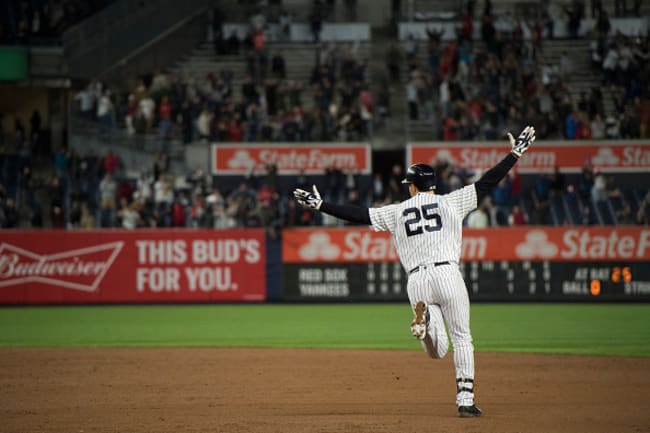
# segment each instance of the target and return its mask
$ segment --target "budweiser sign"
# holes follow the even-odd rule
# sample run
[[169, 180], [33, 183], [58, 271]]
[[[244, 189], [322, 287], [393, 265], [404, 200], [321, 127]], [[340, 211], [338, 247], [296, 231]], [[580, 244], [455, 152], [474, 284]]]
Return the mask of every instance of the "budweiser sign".
[[[548, 171], [558, 166], [566, 172], [579, 172], [587, 161], [604, 172], [647, 172], [650, 168], [650, 143], [638, 142], [625, 143], [599, 142], [545, 142], [536, 144], [521, 159], [516, 166], [521, 173], [538, 173], [542, 171]], [[483, 170], [489, 169], [503, 159], [509, 150], [509, 146], [506, 142], [502, 145], [482, 145], [474, 143], [445, 143], [412, 143], [407, 148], [407, 160], [409, 164], [420, 162], [433, 164], [437, 161], [445, 161], [450, 162], [459, 167]]]
[[41, 255], [7, 243], [0, 244], [0, 287], [29, 283], [40, 283], [88, 292], [96, 291], [102, 279], [113, 263], [123, 246], [123, 242], [113, 242], [91, 247], [61, 252], [49, 255]]
[[[646, 261], [650, 260], [650, 230], [630, 227], [612, 229], [603, 227], [591, 228], [541, 228], [537, 227], [525, 228], [464, 229], [461, 254], [463, 260], [469, 261], [480, 260], [507, 260], [518, 261], [533, 260], [578, 261], [623, 260]], [[283, 234], [283, 262], [288, 263], [308, 263], [365, 262], [386, 262], [398, 260], [389, 232], [375, 232], [366, 228], [322, 228], [320, 229], [297, 229], [285, 230]]]
[[280, 174], [298, 174], [302, 172], [306, 174], [322, 174], [327, 168], [335, 167], [343, 171], [351, 170], [365, 174], [369, 174], [371, 170], [370, 146], [366, 144], [356, 145], [314, 145], [302, 144], [298, 146], [285, 144], [247, 145], [240, 144], [236, 145], [222, 144], [212, 146], [212, 173], [218, 175], [243, 175], [248, 173], [252, 170], [259, 170], [270, 164], [276, 165]]
[[20, 231], [3, 231], [0, 246], [0, 304], [118, 303], [181, 302], [227, 302], [240, 301], [257, 302], [265, 300], [266, 290], [265, 266], [266, 262], [265, 233], [262, 229], [208, 230], [170, 229], [166, 230]]

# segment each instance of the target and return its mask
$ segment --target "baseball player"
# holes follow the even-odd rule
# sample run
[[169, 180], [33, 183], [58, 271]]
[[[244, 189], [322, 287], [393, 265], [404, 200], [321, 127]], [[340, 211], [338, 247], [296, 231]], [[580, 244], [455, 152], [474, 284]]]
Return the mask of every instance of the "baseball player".
[[434, 359], [444, 358], [448, 349], [448, 338], [445, 328], [445, 323], [454, 347], [454, 360], [457, 388], [456, 402], [460, 417], [478, 417], [483, 412], [475, 405], [474, 392], [474, 351], [470, 329], [470, 313], [468, 293], [458, 265], [461, 252], [463, 218], [482, 201], [515, 164], [535, 140], [535, 129], [528, 125], [516, 139], [508, 132], [508, 137], [512, 147], [509, 154], [474, 183], [445, 195], [435, 195], [436, 174], [433, 168], [425, 164], [415, 164], [409, 167], [402, 182], [408, 185], [410, 198], [400, 203], [377, 208], [369, 208], [324, 202], [315, 185], [312, 193], [298, 188], [292, 192], [302, 206], [317, 210], [348, 221], [370, 225], [376, 231], [390, 231], [401, 263], [408, 274], [407, 291], [414, 313], [410, 331], [421, 343], [428, 356]]

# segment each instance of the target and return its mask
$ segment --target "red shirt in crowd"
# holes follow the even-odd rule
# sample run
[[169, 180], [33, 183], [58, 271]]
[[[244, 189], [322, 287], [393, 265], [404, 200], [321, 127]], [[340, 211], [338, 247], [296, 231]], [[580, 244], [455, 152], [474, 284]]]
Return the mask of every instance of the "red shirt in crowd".
[[241, 142], [243, 137], [243, 132], [241, 127], [236, 121], [232, 121], [229, 126], [228, 129], [228, 133], [229, 141], [236, 142]]
[[254, 33], [253, 38], [253, 43], [256, 50], [260, 51], [264, 49], [265, 41], [263, 32], [259, 31], [258, 31]]
[[174, 203], [172, 210], [172, 226], [177, 227], [183, 227], [186, 225], [185, 220], [185, 210], [182, 204], [178, 203]]
[[161, 102], [159, 109], [159, 115], [161, 120], [167, 120], [171, 119], [172, 112], [172, 108], [170, 103], [167, 97], [165, 97]]
[[518, 226], [521, 225], [525, 225], [526, 223], [526, 219], [524, 213], [518, 207], [514, 207], [511, 215], [512, 217], [512, 225]]
[[116, 156], [115, 156], [110, 150], [104, 158], [104, 169], [106, 173], [110, 173], [110, 174], [114, 173], [117, 167], [118, 161]]
[[592, 137], [592, 132], [589, 123], [585, 122], [580, 122], [580, 123], [578, 127], [576, 135], [576, 139], [581, 140], [591, 139]]
[[483, 109], [483, 105], [480, 99], [476, 98], [473, 98], [467, 105], [467, 110], [471, 118], [477, 121], [479, 121], [481, 118], [482, 113]]
[[266, 204], [270, 203], [272, 199], [273, 193], [272, 189], [270, 188], [266, 185], [262, 185], [260, 189], [258, 190], [257, 197], [259, 203], [262, 204]]
[[446, 141], [453, 141], [457, 140], [457, 135], [456, 128], [457, 124], [455, 120], [449, 115], [445, 120], [444, 130], [443, 135], [443, 139]]

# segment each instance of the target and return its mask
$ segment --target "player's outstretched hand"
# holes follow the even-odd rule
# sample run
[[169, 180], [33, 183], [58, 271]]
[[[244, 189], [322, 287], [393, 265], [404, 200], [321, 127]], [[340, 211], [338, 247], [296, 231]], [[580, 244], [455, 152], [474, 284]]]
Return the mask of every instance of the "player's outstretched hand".
[[298, 188], [293, 191], [293, 193], [299, 204], [304, 207], [319, 210], [323, 201], [317, 187], [313, 184], [313, 192], [309, 192]]
[[527, 126], [515, 140], [511, 133], [507, 134], [512, 147], [511, 153], [513, 153], [518, 159], [527, 151], [530, 146], [535, 140], [535, 129], [531, 126]]

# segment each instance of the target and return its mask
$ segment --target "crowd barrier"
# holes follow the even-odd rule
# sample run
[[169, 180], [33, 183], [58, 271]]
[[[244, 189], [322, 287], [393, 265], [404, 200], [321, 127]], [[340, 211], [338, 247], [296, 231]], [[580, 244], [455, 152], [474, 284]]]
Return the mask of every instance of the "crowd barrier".
[[[0, 240], [0, 304], [184, 303], [292, 301], [406, 301], [406, 274], [399, 263], [389, 234], [364, 227], [327, 228], [310, 227], [283, 230], [282, 240], [272, 240], [260, 229], [198, 230], [14, 231], [3, 231]], [[474, 300], [523, 301], [593, 300], [614, 301], [650, 301], [650, 229], [641, 227], [525, 227], [525, 228], [464, 229], [461, 266], [470, 296]]]

